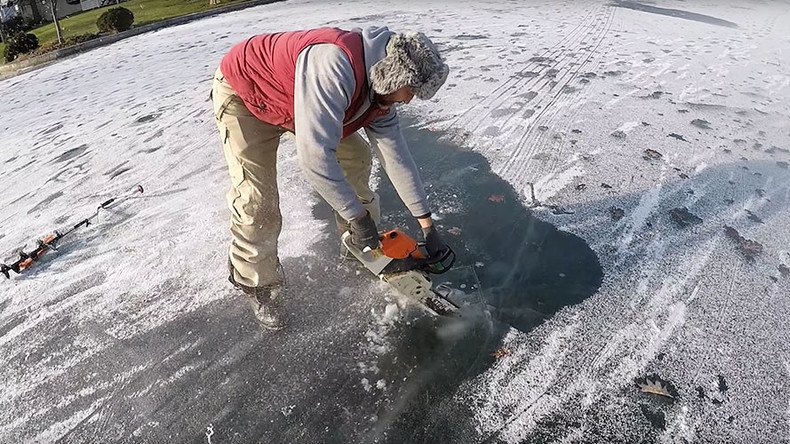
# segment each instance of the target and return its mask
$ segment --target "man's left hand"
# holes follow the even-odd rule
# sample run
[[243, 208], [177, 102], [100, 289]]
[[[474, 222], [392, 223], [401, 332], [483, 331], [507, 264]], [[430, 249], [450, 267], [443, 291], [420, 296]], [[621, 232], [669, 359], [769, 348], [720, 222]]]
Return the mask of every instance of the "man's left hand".
[[422, 229], [425, 241], [425, 245], [429, 258], [434, 258], [449, 248], [442, 240], [440, 235], [434, 226], [424, 227]]

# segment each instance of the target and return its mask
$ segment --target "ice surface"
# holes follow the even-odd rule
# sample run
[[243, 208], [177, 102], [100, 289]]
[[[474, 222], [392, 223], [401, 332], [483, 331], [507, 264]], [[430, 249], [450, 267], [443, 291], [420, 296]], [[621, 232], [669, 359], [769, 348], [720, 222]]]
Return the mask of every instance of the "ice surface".
[[[783, 442], [790, 431], [790, 393], [787, 388], [790, 298], [790, 222], [790, 132], [790, 8], [786, 2], [727, 2], [536, 1], [362, 2], [289, 1], [222, 15], [124, 40], [1, 82], [0, 249], [6, 252], [89, 215], [98, 203], [140, 182], [147, 194], [101, 214], [101, 219], [25, 275], [0, 284], [0, 441], [205, 442], [239, 442]], [[447, 84], [433, 99], [403, 107], [406, 131], [443, 230], [458, 227], [460, 236], [448, 235], [466, 266], [476, 265], [490, 314], [472, 306], [463, 322], [446, 324], [427, 317], [350, 263], [338, 263], [331, 216], [298, 173], [292, 140], [283, 139], [277, 161], [284, 220], [280, 246], [290, 288], [292, 325], [281, 336], [260, 332], [242, 299], [227, 286], [225, 266], [227, 174], [207, 99], [211, 76], [221, 56], [233, 44], [255, 33], [326, 25], [348, 27], [378, 24], [423, 31], [437, 42], [452, 69]], [[657, 373], [680, 391], [674, 404], [654, 399], [634, 388], [634, 378]], [[411, 224], [385, 179], [380, 181], [387, 224]], [[750, 259], [724, 234], [724, 224], [764, 246], [763, 253]], [[668, 212], [686, 206], [703, 223], [679, 228]], [[529, 183], [543, 207], [529, 211]], [[661, 159], [643, 159], [646, 148], [662, 153]], [[623, 209], [624, 218], [612, 220], [611, 207]], [[511, 351], [496, 359], [490, 354], [503, 347]]]

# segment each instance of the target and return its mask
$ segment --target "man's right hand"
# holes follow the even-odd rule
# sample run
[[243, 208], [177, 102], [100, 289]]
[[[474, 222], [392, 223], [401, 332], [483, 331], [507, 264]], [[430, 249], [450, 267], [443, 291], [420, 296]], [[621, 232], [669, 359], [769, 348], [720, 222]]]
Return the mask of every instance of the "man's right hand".
[[376, 225], [369, 212], [366, 211], [364, 216], [352, 219], [350, 223], [351, 243], [358, 248], [363, 251], [367, 248], [374, 249], [379, 248], [379, 236]]

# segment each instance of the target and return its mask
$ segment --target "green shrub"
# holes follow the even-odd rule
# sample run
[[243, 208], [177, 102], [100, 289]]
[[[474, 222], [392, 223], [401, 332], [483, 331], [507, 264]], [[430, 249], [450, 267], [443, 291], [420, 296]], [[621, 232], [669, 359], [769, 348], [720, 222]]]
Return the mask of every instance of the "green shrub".
[[115, 7], [107, 10], [98, 18], [96, 24], [100, 32], [118, 32], [125, 31], [131, 28], [135, 17], [131, 11], [123, 7]]
[[38, 38], [33, 34], [19, 32], [7, 39], [4, 54], [5, 62], [10, 62], [17, 58], [18, 55], [25, 54], [34, 50], [39, 46]]

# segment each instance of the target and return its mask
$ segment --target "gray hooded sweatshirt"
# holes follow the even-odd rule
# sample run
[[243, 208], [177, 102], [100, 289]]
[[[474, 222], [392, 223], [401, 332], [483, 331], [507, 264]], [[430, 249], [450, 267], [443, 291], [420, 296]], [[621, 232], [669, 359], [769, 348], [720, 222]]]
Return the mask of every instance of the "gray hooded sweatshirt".
[[[336, 150], [342, 135], [342, 126], [346, 110], [350, 107], [356, 83], [351, 63], [343, 50], [334, 44], [316, 44], [306, 48], [299, 54], [296, 66], [294, 116], [297, 153], [300, 166], [308, 180], [325, 200], [345, 219], [349, 220], [364, 214], [365, 209], [346, 179], [336, 157]], [[373, 149], [401, 199], [414, 217], [430, 213], [425, 191], [416, 166], [401, 131], [397, 112], [394, 105], [389, 113], [379, 118], [364, 128]], [[362, 33], [367, 74], [374, 64], [386, 55], [386, 46], [392, 33], [387, 27], [373, 27], [362, 30], [354, 30]], [[373, 100], [373, 93], [370, 87], [371, 94], [359, 114], [363, 112]]]

